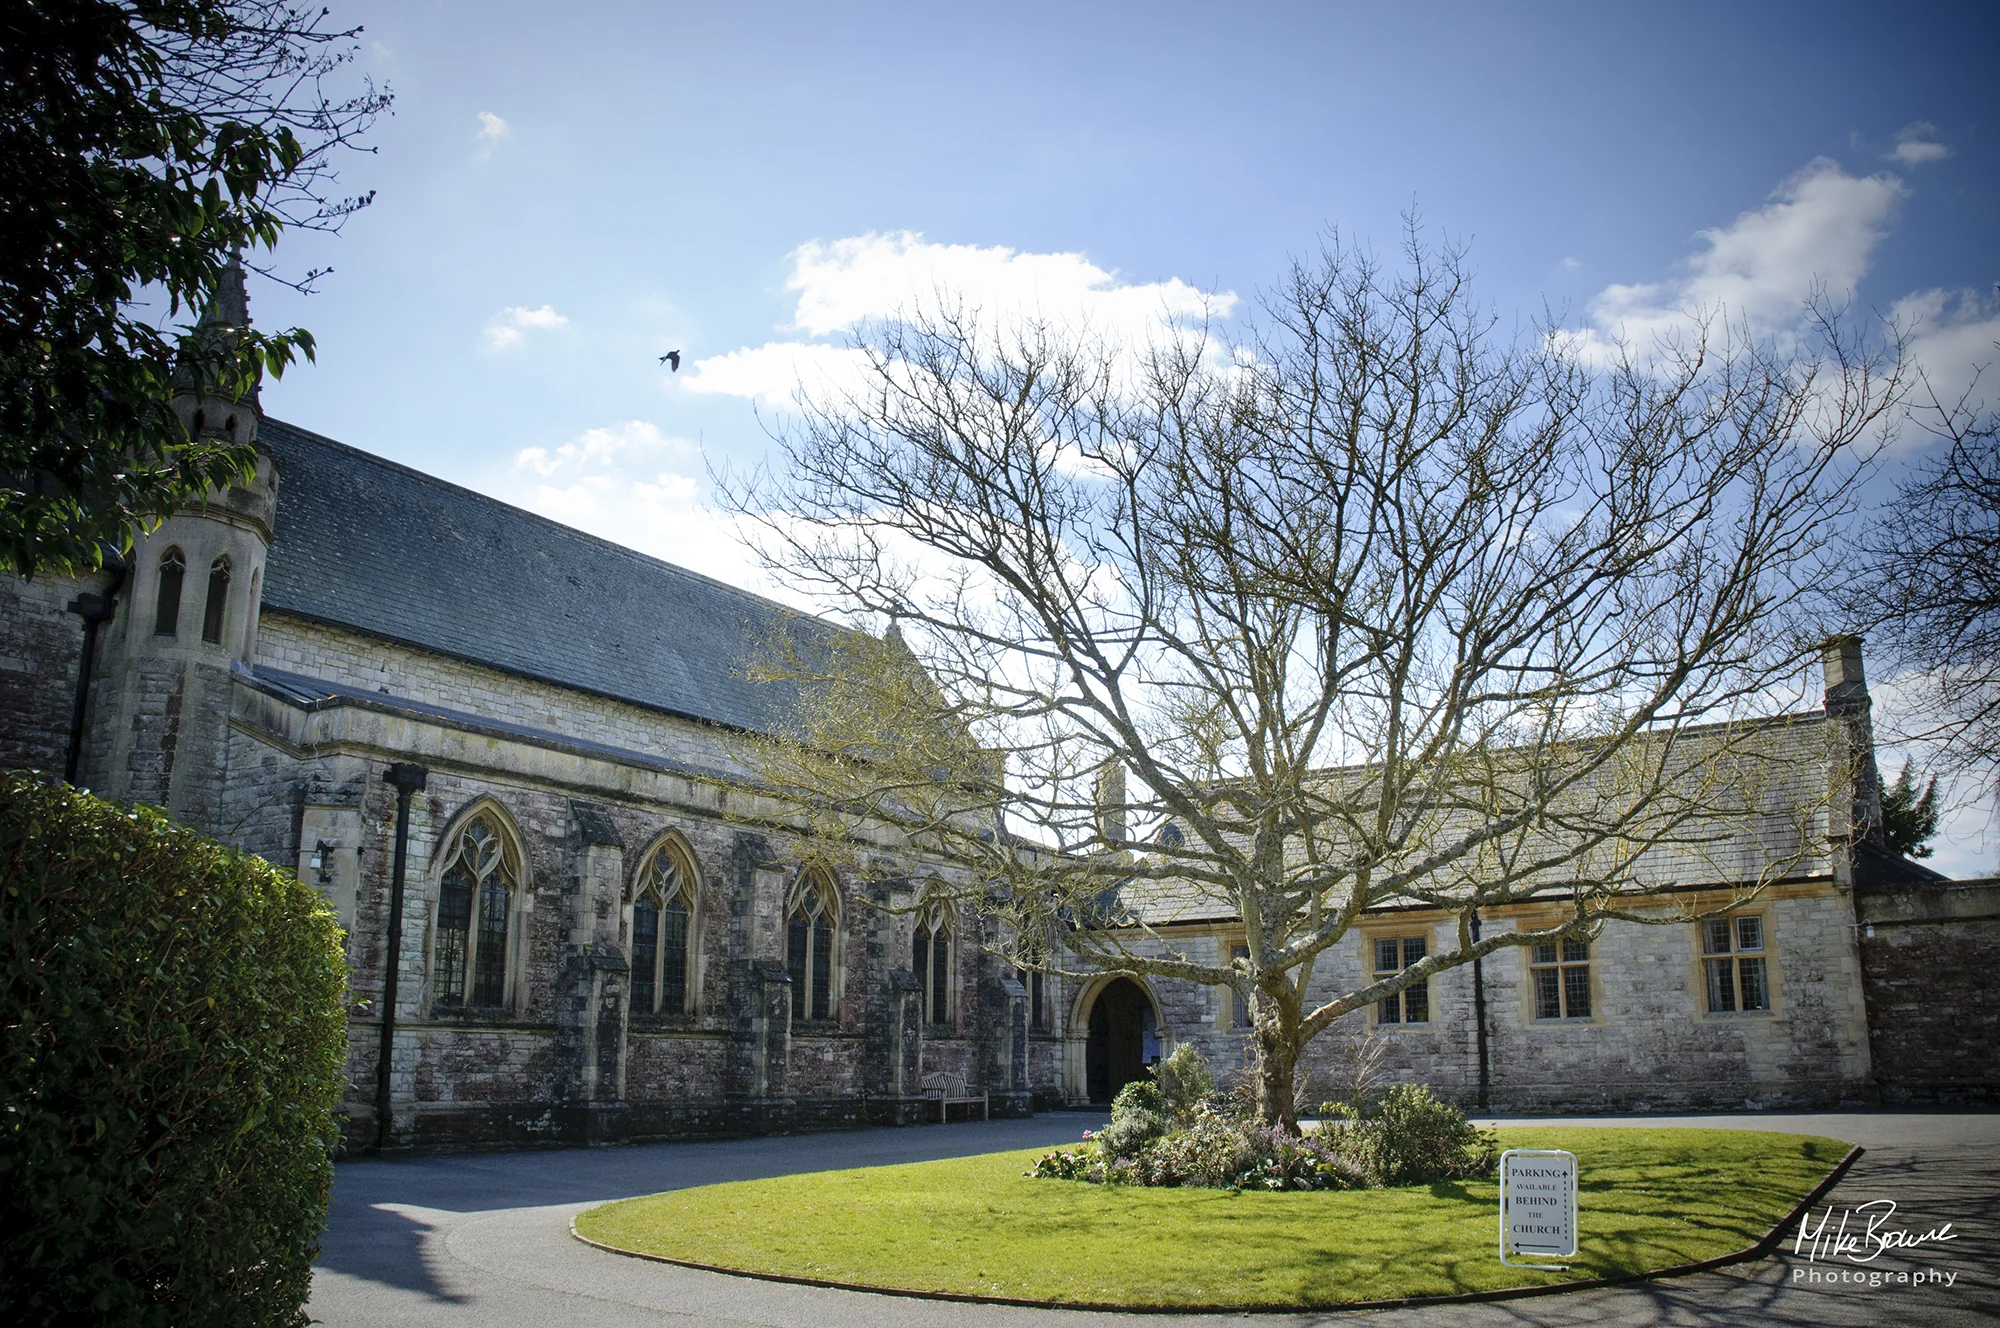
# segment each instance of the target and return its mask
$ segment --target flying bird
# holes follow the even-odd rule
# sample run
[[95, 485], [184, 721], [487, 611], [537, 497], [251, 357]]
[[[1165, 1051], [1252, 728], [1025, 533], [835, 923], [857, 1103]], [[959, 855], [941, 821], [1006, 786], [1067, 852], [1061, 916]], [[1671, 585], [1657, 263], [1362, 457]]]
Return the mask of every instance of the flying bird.
[[676, 349], [660, 357], [660, 363], [670, 363], [672, 372], [677, 372], [680, 365], [682, 351]]

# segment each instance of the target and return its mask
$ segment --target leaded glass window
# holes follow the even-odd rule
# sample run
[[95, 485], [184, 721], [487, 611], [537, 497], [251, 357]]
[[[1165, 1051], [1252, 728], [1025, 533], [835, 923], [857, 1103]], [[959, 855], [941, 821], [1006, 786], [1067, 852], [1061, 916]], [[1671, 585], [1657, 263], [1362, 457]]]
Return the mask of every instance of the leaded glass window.
[[935, 1026], [947, 1026], [952, 1023], [953, 991], [951, 961], [950, 912], [940, 903], [932, 905], [919, 914], [913, 935], [913, 971], [922, 985], [925, 1022]]
[[[1029, 1030], [1044, 1032], [1050, 1029], [1050, 1010], [1047, 998], [1046, 975], [1038, 968], [1019, 967], [1015, 972], [1027, 993], [1028, 1001], [1027, 1016]], [[1046, 958], [1044, 947], [1034, 939], [1023, 939], [1020, 943], [1020, 961], [1024, 964], [1042, 964]]]
[[[1231, 1004], [1231, 1021], [1233, 1026], [1239, 1028], [1249, 1028], [1252, 1024], [1250, 1004], [1243, 993], [1232, 987], [1229, 997]], [[1231, 945], [1231, 960], [1247, 959], [1249, 955], [1249, 947], [1245, 944]]]
[[1588, 942], [1574, 938], [1565, 938], [1559, 942], [1538, 943], [1531, 947], [1530, 967], [1535, 1001], [1535, 1018], [1539, 1020], [1586, 1019], [1592, 1014]]
[[1701, 928], [1704, 972], [1709, 1014], [1752, 1013], [1770, 1011], [1771, 999], [1763, 915], [1746, 914], [1704, 920]]
[[439, 1007], [464, 1006], [497, 1007], [506, 1004], [509, 949], [513, 897], [521, 882], [520, 861], [495, 812], [484, 811], [474, 816], [454, 837], [443, 853], [436, 935], [433, 946], [433, 1003]]
[[681, 1015], [690, 1010], [689, 978], [696, 904], [695, 879], [690, 860], [678, 842], [670, 841], [653, 851], [640, 870], [633, 913], [632, 976], [632, 1011], [642, 1014]]
[[[1428, 979], [1420, 979], [1399, 992], [1381, 999], [1377, 1004], [1377, 1024], [1421, 1024], [1429, 1022]], [[1427, 955], [1427, 938], [1423, 936], [1377, 938], [1374, 943], [1375, 953], [1374, 978], [1378, 981], [1391, 977], [1421, 961]]]
[[787, 963], [792, 989], [792, 1012], [794, 1020], [824, 1020], [832, 1017], [832, 970], [835, 958], [836, 902], [831, 882], [816, 869], [801, 877], [787, 921]]
[[631, 1008], [636, 1013], [651, 1013], [657, 1008], [657, 982], [660, 906], [651, 894], [643, 894], [635, 902], [633, 912], [631, 968]]

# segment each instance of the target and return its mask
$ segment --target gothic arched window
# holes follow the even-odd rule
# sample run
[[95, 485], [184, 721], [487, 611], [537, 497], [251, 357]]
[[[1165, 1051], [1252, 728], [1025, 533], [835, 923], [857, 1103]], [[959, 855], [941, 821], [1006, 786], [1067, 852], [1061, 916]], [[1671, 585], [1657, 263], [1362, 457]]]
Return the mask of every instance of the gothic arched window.
[[203, 642], [213, 644], [221, 644], [229, 583], [231, 578], [231, 562], [226, 554], [216, 558], [210, 569], [204, 613], [202, 635]]
[[155, 635], [172, 636], [176, 634], [186, 565], [184, 556], [178, 548], [169, 547], [159, 561]]
[[925, 1022], [934, 1025], [949, 1025], [952, 1021], [952, 1002], [950, 912], [943, 903], [937, 902], [919, 912], [913, 936], [912, 970], [923, 988], [922, 995]]
[[787, 922], [787, 963], [791, 984], [793, 1020], [824, 1020], [832, 1017], [833, 973], [838, 922], [837, 895], [825, 871], [815, 868], [803, 873], [795, 890]]
[[441, 857], [440, 890], [434, 955], [434, 1005], [496, 1007], [507, 1003], [508, 944], [514, 895], [521, 882], [520, 856], [497, 812], [489, 809], [475, 815], [454, 835]]
[[690, 1011], [691, 958], [696, 951], [695, 932], [698, 893], [691, 859], [679, 840], [671, 839], [659, 845], [639, 868], [632, 918], [631, 979], [631, 1007], [632, 1013], [678, 1015]]
[[[1049, 1008], [1045, 973], [1038, 968], [1021, 967], [1016, 969], [1018, 978], [1027, 993], [1027, 1012], [1028, 1026], [1032, 1031], [1045, 1032], [1050, 1030]], [[1026, 964], [1039, 965], [1045, 963], [1047, 958], [1046, 948], [1038, 940], [1023, 938], [1018, 942], [1020, 959]]]

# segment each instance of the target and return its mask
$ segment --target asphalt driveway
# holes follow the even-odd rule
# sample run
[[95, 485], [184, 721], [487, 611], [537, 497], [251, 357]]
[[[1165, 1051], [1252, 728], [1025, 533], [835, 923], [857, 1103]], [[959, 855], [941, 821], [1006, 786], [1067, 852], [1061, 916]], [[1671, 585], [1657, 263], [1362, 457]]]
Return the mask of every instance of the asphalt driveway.
[[[710, 1274], [604, 1253], [571, 1239], [567, 1226], [575, 1212], [610, 1199], [712, 1183], [1068, 1143], [1102, 1118], [1060, 1112], [1031, 1119], [752, 1140], [350, 1162], [338, 1167], [332, 1211], [308, 1309], [331, 1328], [480, 1328], [768, 1325], [778, 1328], [951, 1325], [1030, 1328], [1161, 1321], [1156, 1317], [971, 1305], [816, 1289]], [[1576, 1119], [1567, 1124], [1691, 1126], [1808, 1132], [1849, 1139], [1869, 1150], [1829, 1199], [1837, 1209], [1890, 1199], [1897, 1208], [1881, 1229], [1932, 1230], [1949, 1221], [1953, 1240], [1885, 1253], [1865, 1265], [1785, 1254], [1715, 1273], [1560, 1296], [1385, 1312], [1254, 1316], [1274, 1326], [1360, 1321], [1383, 1325], [1611, 1325], [1652, 1328], [1687, 1325], [1896, 1325], [1900, 1328], [2000, 1323], [2000, 1114], [1832, 1114]], [[1241, 1321], [1241, 1315], [1187, 1315], [1175, 1321]]]

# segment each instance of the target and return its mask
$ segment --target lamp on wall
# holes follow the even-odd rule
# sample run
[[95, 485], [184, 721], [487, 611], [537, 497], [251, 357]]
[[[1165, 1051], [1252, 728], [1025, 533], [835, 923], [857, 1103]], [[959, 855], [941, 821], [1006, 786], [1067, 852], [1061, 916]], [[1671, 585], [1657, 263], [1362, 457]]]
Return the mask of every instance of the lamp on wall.
[[318, 884], [332, 884], [333, 875], [329, 862], [330, 855], [339, 845], [319, 839], [309, 860], [309, 866], [316, 874]]

